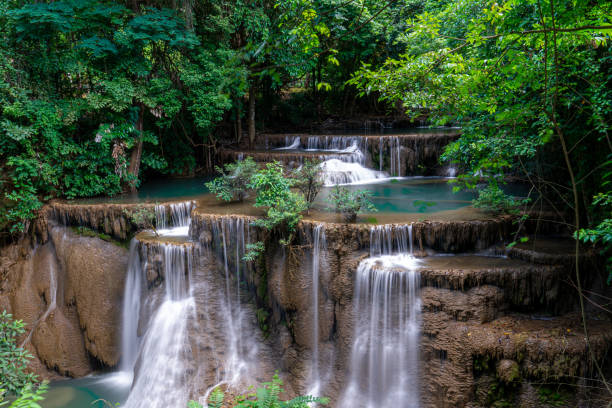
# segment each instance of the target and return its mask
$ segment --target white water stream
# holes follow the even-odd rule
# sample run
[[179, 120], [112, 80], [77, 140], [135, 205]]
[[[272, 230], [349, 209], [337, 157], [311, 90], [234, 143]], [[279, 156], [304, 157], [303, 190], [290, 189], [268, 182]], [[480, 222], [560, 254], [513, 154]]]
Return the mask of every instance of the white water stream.
[[321, 396], [321, 384], [322, 380], [320, 370], [320, 363], [319, 343], [320, 339], [319, 314], [319, 283], [321, 256], [321, 252], [325, 250], [327, 245], [325, 233], [324, 224], [318, 224], [313, 228], [312, 235], [312, 300], [313, 320], [312, 335], [312, 361], [311, 370], [309, 378], [309, 386], [308, 395]]
[[354, 301], [354, 333], [347, 386], [338, 405], [343, 408], [363, 407], [368, 408], [419, 408], [419, 353], [420, 317], [419, 278], [416, 272], [417, 260], [412, 256], [411, 227], [387, 226], [382, 225], [371, 228], [371, 256], [359, 264], [355, 278]]

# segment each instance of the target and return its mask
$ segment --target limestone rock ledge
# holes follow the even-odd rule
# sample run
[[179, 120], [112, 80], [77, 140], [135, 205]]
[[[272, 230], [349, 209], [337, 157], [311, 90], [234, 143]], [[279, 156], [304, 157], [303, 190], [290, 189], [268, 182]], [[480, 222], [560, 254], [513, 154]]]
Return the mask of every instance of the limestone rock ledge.
[[7, 310], [26, 323], [27, 332], [19, 341], [35, 355], [31, 369], [45, 378], [53, 378], [58, 374], [66, 376], [81, 377], [102, 366], [115, 366], [120, 358], [119, 333], [121, 322], [121, 307], [128, 254], [125, 248], [98, 238], [79, 235], [66, 227], [48, 226], [48, 241], [32, 249], [26, 241], [3, 248], [0, 252], [0, 308]]

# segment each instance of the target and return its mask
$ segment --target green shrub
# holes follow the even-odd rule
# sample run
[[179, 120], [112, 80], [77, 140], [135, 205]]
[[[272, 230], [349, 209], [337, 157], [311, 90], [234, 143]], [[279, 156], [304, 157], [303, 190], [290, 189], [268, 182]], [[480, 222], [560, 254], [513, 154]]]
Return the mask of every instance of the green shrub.
[[[40, 386], [37, 387], [32, 384], [27, 384], [21, 391], [18, 397], [7, 406], [7, 408], [40, 408], [40, 406], [37, 402], [44, 399], [44, 395], [48, 388], [47, 382], [43, 382]], [[4, 406], [8, 402], [3, 402], [5, 394], [5, 390], [0, 389], [0, 406]]]
[[330, 195], [328, 201], [333, 204], [336, 212], [342, 213], [346, 222], [353, 222], [357, 219], [357, 214], [363, 211], [375, 212], [377, 210], [370, 199], [372, 194], [371, 192], [364, 190], [355, 191], [353, 192], [344, 187], [336, 186]]
[[0, 314], [0, 389], [12, 393], [20, 394], [27, 386], [37, 382], [37, 377], [33, 374], [25, 372], [29, 359], [33, 358], [29, 352], [21, 347], [17, 346], [17, 338], [21, 336], [25, 331], [25, 324], [20, 320], [14, 320], [11, 314], [4, 311]]
[[131, 223], [139, 230], [151, 229], [158, 235], [155, 225], [156, 219], [155, 211], [151, 208], [143, 207], [138, 207], [135, 209], [124, 209], [123, 212], [128, 218]]
[[[283, 401], [279, 399], [279, 395], [284, 391], [282, 388], [282, 380], [275, 374], [272, 381], [265, 383], [259, 388], [257, 388], [255, 392], [240, 396], [236, 398], [237, 404], [232, 408], [307, 408], [313, 404], [328, 405], [328, 398], [323, 398], [308, 396], [299, 396], [288, 401]], [[223, 405], [224, 396], [223, 392], [218, 388], [212, 392], [208, 402], [210, 407], [219, 408]], [[202, 408], [202, 406], [196, 402], [190, 400], [188, 408]]]
[[489, 184], [478, 192], [479, 193], [478, 197], [474, 200], [474, 207], [479, 208], [492, 213], [498, 213], [519, 214], [521, 206], [528, 203], [528, 199], [522, 200], [518, 200], [507, 194], [498, 186]]
[[207, 188], [220, 199], [227, 201], [236, 201], [240, 202], [248, 197], [249, 182], [257, 170], [257, 165], [251, 157], [247, 157], [246, 159], [232, 163], [225, 164], [222, 168], [216, 165], [215, 169], [220, 175], [210, 182], [206, 183]]
[[318, 161], [310, 160], [306, 160], [301, 167], [298, 168], [293, 171], [291, 176], [295, 180], [294, 185], [303, 195], [307, 206], [307, 211], [312, 207], [317, 196], [323, 186], [322, 172]]
[[[307, 204], [302, 195], [291, 191], [295, 180], [285, 177], [283, 164], [275, 161], [267, 164], [265, 168], [258, 170], [253, 176], [248, 187], [256, 191], [255, 207], [267, 207], [266, 217], [256, 220], [253, 224], [268, 230], [276, 229], [281, 233], [282, 237], [279, 242], [283, 245], [288, 245], [292, 242], [297, 225], [302, 218], [301, 213], [307, 209]], [[249, 252], [245, 255], [245, 259], [253, 259], [263, 250], [263, 245], [257, 243], [250, 246]]]

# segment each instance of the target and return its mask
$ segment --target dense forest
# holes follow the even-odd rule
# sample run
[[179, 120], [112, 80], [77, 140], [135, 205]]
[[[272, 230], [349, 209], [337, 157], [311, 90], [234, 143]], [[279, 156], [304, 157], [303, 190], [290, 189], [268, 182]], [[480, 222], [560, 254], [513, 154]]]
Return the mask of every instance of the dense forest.
[[590, 239], [610, 242], [610, 202], [609, 189], [611, 142], [609, 133], [611, 109], [610, 3], [586, 1], [549, 2], [535, 1], [363, 1], [211, 2], [195, 1], [109, 2], [88, 0], [71, 2], [4, 2], [2, 6], [2, 145], [3, 229], [21, 230], [45, 201], [52, 197], [70, 198], [117, 194], [157, 175], [188, 175], [212, 170], [218, 146], [254, 140], [255, 132], [267, 129], [315, 127], [330, 118], [347, 118], [405, 114], [414, 119], [426, 116], [432, 125], [460, 124], [464, 136], [445, 151], [444, 160], [460, 163], [464, 171], [459, 186], [480, 189], [479, 202], [505, 211], [518, 205], [504, 197], [499, 187], [509, 175], [529, 181], [534, 189], [530, 207], [553, 209], [572, 225], [575, 219], [566, 217], [573, 207], [582, 226], [596, 228], [583, 234]]
[[[605, 257], [609, 285], [612, 281], [612, 1], [585, 0], [129, 0], [121, 1], [87, 0], [33, 1], [3, 0], [0, 9], [0, 242], [12, 242], [27, 234], [44, 205], [51, 200], [114, 196], [137, 191], [145, 181], [172, 177], [215, 176], [224, 164], [218, 152], [227, 147], [253, 148], [258, 134], [356, 129], [377, 131], [389, 123], [398, 128], [422, 126], [460, 128], [460, 136], [445, 148], [440, 160], [458, 169], [451, 181], [456, 191], [474, 191], [474, 206], [488, 213], [514, 215], [513, 244], [528, 239], [523, 225], [553, 224], [575, 239], [575, 254], [590, 246]], [[528, 194], [519, 198], [508, 193], [508, 183], [524, 186]], [[578, 292], [585, 273], [576, 256], [575, 275]]]

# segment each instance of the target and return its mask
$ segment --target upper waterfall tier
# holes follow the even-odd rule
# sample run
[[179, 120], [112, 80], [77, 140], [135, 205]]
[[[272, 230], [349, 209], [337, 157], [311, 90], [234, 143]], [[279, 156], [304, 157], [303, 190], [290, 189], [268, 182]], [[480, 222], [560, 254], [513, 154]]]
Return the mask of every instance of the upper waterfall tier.
[[425, 130], [421, 132], [388, 134], [368, 134], [320, 135], [298, 134], [262, 134], [257, 141], [257, 149], [267, 151], [254, 154], [247, 152], [234, 152], [232, 157], [242, 154], [251, 155], [257, 161], [276, 159], [291, 165], [302, 162], [305, 158], [316, 157], [320, 160], [327, 160], [333, 158], [343, 161], [358, 163], [370, 169], [386, 173], [391, 176], [432, 175], [447, 176], [454, 172], [451, 168], [440, 165], [439, 159], [446, 145], [458, 138], [459, 132], [455, 129], [448, 130]]

